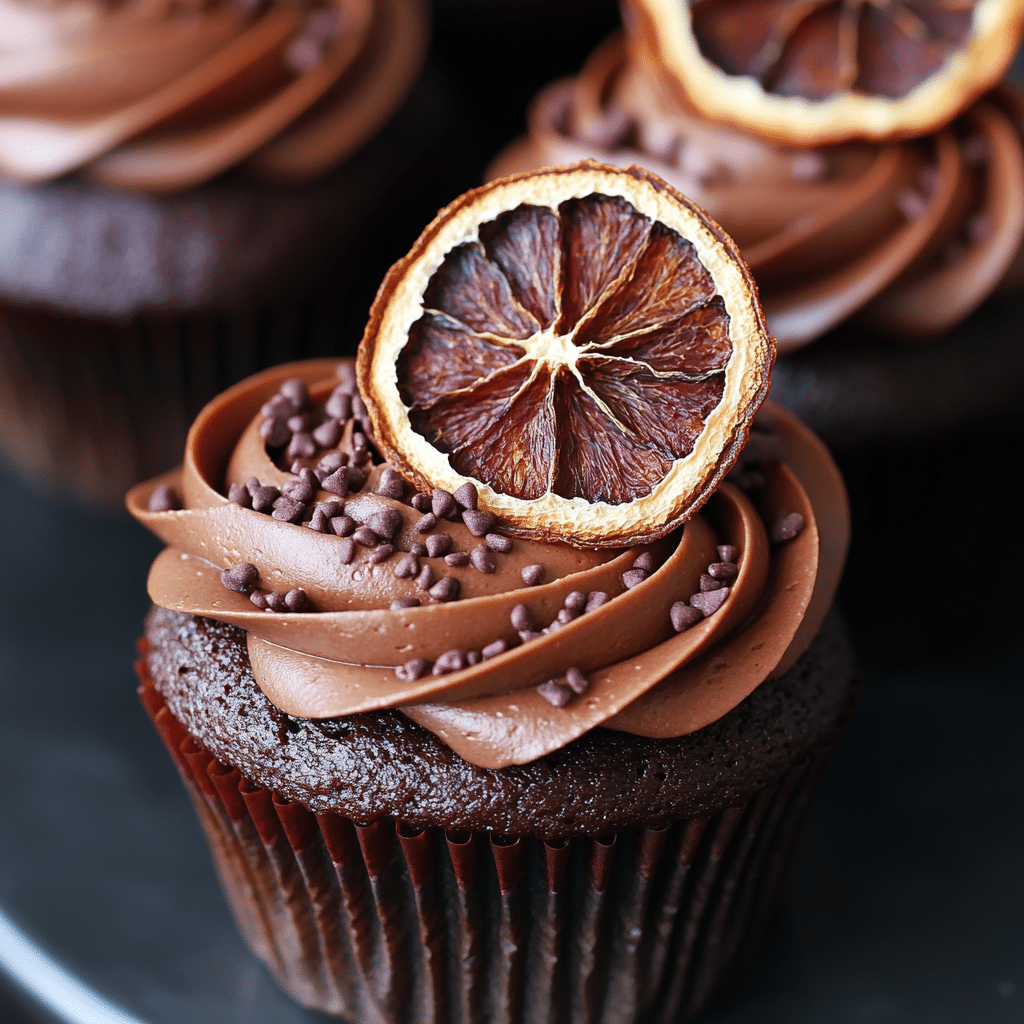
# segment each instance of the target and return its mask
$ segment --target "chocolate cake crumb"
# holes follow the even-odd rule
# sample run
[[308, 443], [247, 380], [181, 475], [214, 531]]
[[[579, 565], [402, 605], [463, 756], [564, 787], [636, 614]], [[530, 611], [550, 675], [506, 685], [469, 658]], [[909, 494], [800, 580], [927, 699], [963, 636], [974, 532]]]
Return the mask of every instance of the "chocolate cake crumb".
[[221, 572], [220, 577], [222, 584], [226, 589], [239, 593], [245, 593], [259, 581], [259, 573], [256, 567], [251, 563], [243, 562]]
[[182, 506], [178, 497], [169, 485], [163, 484], [154, 489], [150, 496], [148, 506], [150, 511], [161, 512], [180, 510]]
[[776, 543], [781, 543], [795, 538], [804, 529], [805, 521], [801, 513], [793, 512], [779, 517], [773, 526], [771, 533], [771, 539]]

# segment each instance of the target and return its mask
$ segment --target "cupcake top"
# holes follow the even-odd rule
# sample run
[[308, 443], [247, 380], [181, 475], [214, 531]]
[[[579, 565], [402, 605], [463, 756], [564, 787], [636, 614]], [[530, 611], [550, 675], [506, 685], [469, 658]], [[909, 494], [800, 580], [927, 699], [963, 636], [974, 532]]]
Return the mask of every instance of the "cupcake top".
[[673, 92], [640, 41], [616, 35], [597, 50], [577, 78], [552, 84], [536, 98], [529, 113], [529, 135], [508, 147], [492, 164], [488, 177], [594, 156], [621, 165], [640, 164], [658, 173], [708, 210], [737, 241], [757, 281], [770, 330], [783, 352], [804, 345], [854, 315], [890, 334], [918, 337], [940, 333], [962, 320], [996, 289], [1017, 282], [1024, 225], [1024, 160], [1019, 97], [1005, 87], [986, 94], [949, 125], [924, 136], [904, 141], [848, 142], [816, 147], [792, 146], [705, 118]]
[[27, 0], [0, 0], [0, 174], [21, 182], [46, 181], [73, 171], [107, 186], [147, 192], [170, 192], [199, 184], [236, 165], [277, 181], [301, 181], [320, 175], [341, 162], [370, 138], [400, 105], [421, 65], [426, 45], [426, 13], [419, 0], [341, 0], [258, 3], [152, 3], [140, 0], [117, 3], [34, 3]]

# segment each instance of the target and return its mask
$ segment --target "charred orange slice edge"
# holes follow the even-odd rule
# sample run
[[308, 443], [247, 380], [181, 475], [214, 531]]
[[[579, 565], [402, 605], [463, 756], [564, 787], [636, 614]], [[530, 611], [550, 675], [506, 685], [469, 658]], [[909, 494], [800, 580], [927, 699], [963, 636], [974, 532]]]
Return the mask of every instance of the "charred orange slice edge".
[[639, 168], [618, 169], [589, 162], [498, 179], [455, 200], [427, 227], [408, 255], [392, 268], [379, 290], [359, 351], [356, 374], [379, 448], [396, 469], [426, 492], [475, 484], [480, 508], [496, 514], [510, 534], [589, 547], [620, 546], [659, 539], [686, 520], [708, 497], [745, 443], [749, 422], [766, 395], [774, 353], [752, 279], [735, 245], [716, 223], [659, 178]]

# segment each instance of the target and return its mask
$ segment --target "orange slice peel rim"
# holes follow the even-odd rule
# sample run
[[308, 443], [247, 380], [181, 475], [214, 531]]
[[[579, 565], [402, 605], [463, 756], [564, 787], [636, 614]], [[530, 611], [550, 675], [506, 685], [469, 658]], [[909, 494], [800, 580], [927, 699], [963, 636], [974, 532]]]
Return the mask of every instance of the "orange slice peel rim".
[[[750, 422], [769, 391], [769, 377], [775, 354], [752, 277], [735, 244], [717, 223], [658, 177], [640, 167], [618, 168], [587, 161], [567, 167], [548, 168], [495, 180], [458, 198], [439, 213], [404, 258], [392, 267], [378, 291], [357, 356], [357, 381], [372, 422], [375, 442], [392, 465], [423, 491], [440, 487], [453, 493], [467, 481], [477, 486], [480, 508], [495, 514], [508, 534], [589, 547], [615, 547], [654, 541], [681, 525], [705, 502], [731, 466], [747, 438]], [[399, 390], [397, 363], [413, 326], [425, 313], [423, 297], [446, 256], [457, 247], [478, 240], [481, 227], [524, 205], [558, 210], [561, 203], [590, 197], [613, 197], [629, 203], [638, 214], [677, 233], [692, 246], [701, 265], [710, 274], [728, 317], [728, 334], [732, 349], [724, 368], [724, 389], [720, 400], [707, 416], [689, 454], [677, 460], [649, 494], [621, 503], [558, 495], [551, 489], [538, 497], [524, 498], [492, 488], [488, 481], [458, 473], [445, 454], [414, 429]]]
[[904, 96], [897, 98], [846, 91], [821, 100], [769, 93], [753, 76], [728, 74], [702, 53], [693, 30], [689, 4], [681, 0], [628, 0], [639, 9], [657, 63], [685, 101], [709, 119], [731, 125], [760, 137], [793, 146], [820, 146], [858, 139], [881, 141], [921, 136], [947, 124], [999, 81], [1017, 52], [1024, 29], [1024, 0], [980, 0], [975, 8], [971, 31], [964, 46], [948, 56], [941, 66]]

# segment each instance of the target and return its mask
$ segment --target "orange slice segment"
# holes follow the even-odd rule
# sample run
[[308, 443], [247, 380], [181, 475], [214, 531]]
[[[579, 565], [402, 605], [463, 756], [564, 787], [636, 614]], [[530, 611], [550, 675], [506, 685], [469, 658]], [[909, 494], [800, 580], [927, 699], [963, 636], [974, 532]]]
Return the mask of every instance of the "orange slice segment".
[[405, 258], [392, 268], [379, 291], [360, 349], [356, 372], [379, 446], [395, 467], [425, 491], [437, 486], [453, 492], [468, 481], [478, 487], [480, 507], [498, 515], [510, 533], [596, 548], [641, 543], [664, 536], [694, 513], [727, 471], [746, 438], [749, 422], [764, 398], [774, 355], [752, 279], [734, 244], [713, 221], [657, 177], [639, 168], [618, 169], [586, 162], [500, 179], [467, 194], [442, 211]]
[[1024, 25], [1024, 0], [698, 0], [630, 0], [638, 47], [647, 47], [686, 100], [706, 116], [788, 144], [814, 146], [856, 138], [879, 140], [922, 135], [947, 123], [998, 81], [1016, 52]]

